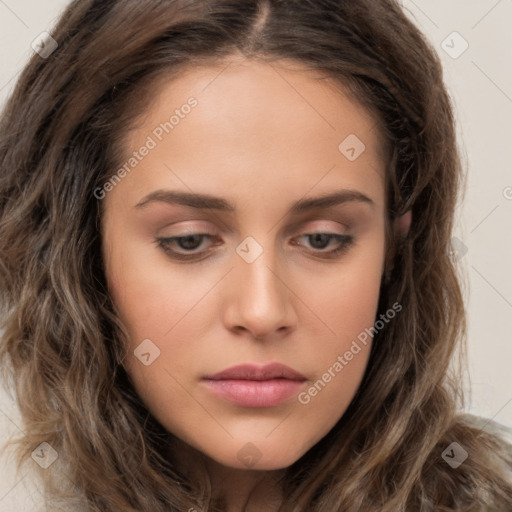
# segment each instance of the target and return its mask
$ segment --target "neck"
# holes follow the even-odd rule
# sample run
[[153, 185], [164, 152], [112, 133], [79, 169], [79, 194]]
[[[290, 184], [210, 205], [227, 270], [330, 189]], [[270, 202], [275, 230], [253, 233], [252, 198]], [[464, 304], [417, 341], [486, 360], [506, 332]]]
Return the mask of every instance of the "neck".
[[212, 502], [218, 507], [228, 512], [273, 512], [277, 512], [282, 501], [282, 495], [278, 481], [284, 474], [285, 470], [258, 471], [249, 469], [232, 468], [219, 463], [183, 442], [178, 442], [177, 446], [172, 450], [174, 461], [180, 461], [182, 465], [181, 470], [194, 482], [204, 482], [205, 478], [209, 481], [212, 495]]

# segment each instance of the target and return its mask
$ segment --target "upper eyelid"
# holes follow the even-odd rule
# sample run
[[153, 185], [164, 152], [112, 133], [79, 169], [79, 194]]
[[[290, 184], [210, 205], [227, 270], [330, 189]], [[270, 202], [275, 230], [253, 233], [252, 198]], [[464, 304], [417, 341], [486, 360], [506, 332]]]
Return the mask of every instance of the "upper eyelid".
[[[205, 237], [212, 239], [217, 239], [222, 236], [214, 232], [208, 230], [204, 230], [196, 229], [166, 236], [160, 236], [156, 238], [162, 240], [174, 240], [187, 237], [188, 236], [201, 236]], [[307, 230], [302, 230], [293, 236], [292, 238], [298, 238], [309, 235], [322, 234], [336, 236], [349, 236], [349, 233], [344, 232], [344, 233], [337, 232], [334, 230], [317, 228], [315, 229]], [[246, 237], [241, 237], [242, 239]]]
[[[321, 220], [317, 218], [307, 218], [292, 223], [282, 229], [282, 234], [287, 236], [294, 232], [298, 232], [304, 234], [319, 233], [342, 234], [346, 233], [336, 233], [334, 228], [328, 227], [314, 227], [308, 228], [304, 225], [308, 225], [314, 222], [329, 222], [334, 223], [348, 231], [351, 227], [351, 223], [343, 222], [339, 219], [331, 218], [324, 218]], [[214, 236], [218, 236], [219, 229], [216, 227], [214, 228], [193, 226], [195, 227], [184, 227], [182, 232], [181, 232], [167, 236], [167, 238], [178, 237], [190, 235], [206, 234]], [[233, 235], [237, 230], [223, 225], [222, 230], [225, 230], [229, 235]]]

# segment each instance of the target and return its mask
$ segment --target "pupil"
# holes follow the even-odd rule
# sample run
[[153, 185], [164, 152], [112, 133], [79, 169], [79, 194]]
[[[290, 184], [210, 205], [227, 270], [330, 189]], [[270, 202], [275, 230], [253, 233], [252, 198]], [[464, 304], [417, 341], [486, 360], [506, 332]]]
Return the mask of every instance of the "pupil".
[[181, 237], [180, 241], [180, 245], [185, 249], [192, 249], [196, 248], [198, 244], [196, 243], [194, 244], [193, 240], [196, 239], [196, 242], [200, 237], [200, 235], [188, 235], [184, 237]]
[[[312, 235], [314, 242], [313, 244], [314, 246], [316, 242], [323, 239], [325, 243], [329, 241], [329, 236], [325, 234], [315, 234], [313, 235]], [[321, 247], [320, 248], [326, 248], [324, 247], [328, 244], [323, 243], [325, 244], [320, 243]], [[315, 248], [319, 248], [319, 247], [317, 247]]]

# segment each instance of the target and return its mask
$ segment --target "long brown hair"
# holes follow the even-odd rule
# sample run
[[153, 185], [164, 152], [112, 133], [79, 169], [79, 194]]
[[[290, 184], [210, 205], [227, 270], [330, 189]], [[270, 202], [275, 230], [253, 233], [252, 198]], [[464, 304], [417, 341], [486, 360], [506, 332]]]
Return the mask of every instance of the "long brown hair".
[[[345, 414], [331, 431], [288, 469], [282, 483], [284, 497], [282, 512], [431, 511], [512, 510], [512, 484], [505, 475], [512, 465], [500, 438], [472, 425], [456, 410], [463, 405], [460, 376], [448, 366], [463, 353], [466, 328], [460, 285], [450, 247], [454, 212], [464, 178], [456, 145], [453, 115], [438, 56], [394, 0], [106, 0], [75, 0], [67, 8], [52, 34], [59, 46], [46, 59], [35, 54], [24, 70], [3, 112], [0, 128], [0, 298], [2, 309], [0, 360], [5, 376], [13, 379], [26, 434], [17, 441], [19, 466], [44, 441], [58, 453], [60, 462], [43, 471], [47, 487], [56, 496], [66, 477], [68, 496], [81, 496], [87, 509], [96, 512], [215, 510], [209, 487], [190, 480], [163, 451], [174, 439], [144, 407], [123, 367], [125, 331], [108, 294], [101, 254], [101, 204], [93, 193], [121, 166], [121, 142], [128, 129], [150, 103], [149, 88], [177, 76], [186, 66], [228, 61], [234, 54], [271, 62], [287, 58], [349, 86], [359, 100], [377, 115], [390, 148], [387, 177], [389, 221], [412, 209], [412, 224], [407, 237], [390, 246], [391, 264], [382, 284], [378, 316], [398, 302], [404, 310], [376, 334], [363, 382]], [[454, 441], [470, 456], [455, 470], [440, 455]]]

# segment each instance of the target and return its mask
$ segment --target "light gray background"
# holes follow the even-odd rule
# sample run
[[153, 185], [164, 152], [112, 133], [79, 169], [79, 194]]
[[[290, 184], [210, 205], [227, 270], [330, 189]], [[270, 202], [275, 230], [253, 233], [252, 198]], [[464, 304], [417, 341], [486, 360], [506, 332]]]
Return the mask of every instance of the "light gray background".
[[[459, 252], [461, 265], [467, 276], [465, 292], [469, 325], [469, 363], [472, 397], [469, 411], [495, 420], [512, 428], [512, 380], [510, 368], [512, 361], [512, 280], [511, 273], [512, 251], [512, 128], [512, 0], [403, 0], [402, 4], [410, 16], [436, 47], [442, 59], [445, 71], [445, 80], [456, 105], [462, 151], [468, 171], [468, 185], [464, 203], [457, 210], [457, 227], [454, 235], [468, 248], [466, 253]], [[13, 89], [18, 74], [32, 53], [31, 42], [43, 31], [50, 31], [62, 8], [69, 2], [62, 0], [0, 0], [0, 100], [2, 104]], [[26, 472], [15, 476], [5, 454], [0, 461], [0, 511], [35, 510], [29, 499], [32, 493], [40, 504], [39, 490], [30, 487]], [[21, 423], [16, 406], [7, 394], [0, 390], [0, 443], [12, 432], [17, 432]], [[465, 47], [464, 39], [469, 46], [465, 52], [453, 59]]]

